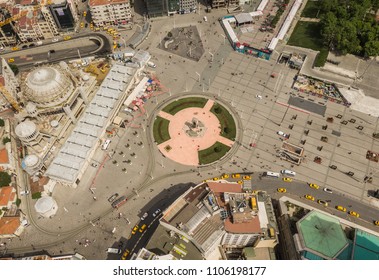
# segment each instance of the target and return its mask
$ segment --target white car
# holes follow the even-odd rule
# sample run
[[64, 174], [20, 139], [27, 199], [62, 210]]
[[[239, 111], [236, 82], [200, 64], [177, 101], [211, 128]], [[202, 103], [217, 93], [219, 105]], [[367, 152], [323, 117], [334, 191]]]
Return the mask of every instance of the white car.
[[22, 191], [21, 190], [20, 195], [24, 196], [22, 195], [26, 195], [30, 193], [28, 190], [24, 190], [26, 191]]
[[54, 38], [53, 40], [52, 38], [52, 42], [58, 42], [60, 40], [58, 38]]
[[142, 221], [148, 217], [148, 213], [146, 211], [141, 218]]
[[260, 100], [262, 99], [262, 95], [258, 95], [257, 93], [256, 98]]
[[333, 193], [331, 189], [325, 187], [323, 190], [328, 193]]
[[276, 133], [280, 136], [281, 136], [285, 138], [289, 138], [289, 134], [287, 134], [281, 131], [279, 131]]
[[153, 217], [159, 216], [158, 215], [161, 211], [162, 210], [158, 209], [153, 213]]

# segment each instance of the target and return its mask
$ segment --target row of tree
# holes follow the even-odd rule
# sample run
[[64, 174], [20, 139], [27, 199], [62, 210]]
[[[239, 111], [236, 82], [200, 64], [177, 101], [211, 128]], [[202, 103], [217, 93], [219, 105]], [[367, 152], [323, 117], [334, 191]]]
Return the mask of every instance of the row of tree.
[[375, 18], [375, 14], [379, 7], [379, 0], [322, 0], [320, 4], [320, 14], [322, 15], [320, 19], [321, 27], [321, 33], [325, 44], [332, 50], [336, 50], [344, 54], [350, 53], [366, 57], [375, 56], [379, 55], [379, 25]]

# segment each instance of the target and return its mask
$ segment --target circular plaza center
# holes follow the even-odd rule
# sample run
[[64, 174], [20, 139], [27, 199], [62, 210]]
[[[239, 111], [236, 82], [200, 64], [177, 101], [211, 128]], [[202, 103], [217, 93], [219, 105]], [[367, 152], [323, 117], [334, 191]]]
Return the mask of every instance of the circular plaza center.
[[234, 142], [236, 135], [236, 128], [234, 120], [229, 111], [223, 106], [213, 100], [202, 97], [187, 97], [172, 101], [165, 106], [158, 114], [154, 122], [154, 126], [153, 130], [155, 142], [158, 144], [158, 148], [164, 156], [176, 162], [186, 165], [195, 166], [212, 163], [223, 157], [230, 149]]

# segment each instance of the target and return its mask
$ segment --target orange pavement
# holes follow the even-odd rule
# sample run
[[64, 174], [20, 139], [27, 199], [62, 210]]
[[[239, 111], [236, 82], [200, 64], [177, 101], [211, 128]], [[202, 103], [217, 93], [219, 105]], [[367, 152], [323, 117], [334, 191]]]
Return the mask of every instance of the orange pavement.
[[[160, 117], [170, 120], [169, 128], [169, 132], [171, 139], [158, 145], [158, 147], [162, 154], [176, 162], [186, 165], [197, 166], [199, 162], [198, 155], [198, 150], [203, 150], [211, 146], [218, 141], [228, 146], [232, 146], [234, 142], [219, 135], [220, 133], [220, 125], [216, 116], [209, 111], [213, 105], [213, 100], [208, 100], [207, 104], [202, 108], [187, 108], [180, 111], [173, 116], [162, 111], [159, 114]], [[202, 136], [196, 137], [191, 137], [187, 135], [184, 129], [187, 121], [191, 122], [194, 117], [203, 123], [206, 130]], [[171, 151], [166, 151], [165, 147], [169, 145], [171, 147]]]

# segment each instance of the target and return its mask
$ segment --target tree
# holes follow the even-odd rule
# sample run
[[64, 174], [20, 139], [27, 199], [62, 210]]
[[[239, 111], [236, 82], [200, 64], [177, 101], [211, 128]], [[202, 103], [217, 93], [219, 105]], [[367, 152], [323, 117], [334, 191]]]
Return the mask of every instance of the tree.
[[9, 142], [11, 142], [11, 139], [8, 137], [4, 137], [3, 140], [3, 145], [4, 145]]
[[379, 53], [379, 41], [377, 40], [371, 40], [367, 42], [366, 43], [364, 47], [364, 56], [367, 58], [373, 56], [377, 56]]
[[11, 176], [6, 172], [0, 171], [0, 187], [6, 186], [10, 186], [9, 185], [11, 181]]
[[9, 64], [9, 66], [16, 76], [19, 72], [19, 69], [17, 65], [13, 64]]
[[0, 119], [0, 127], [4, 127], [5, 123], [3, 119]]

